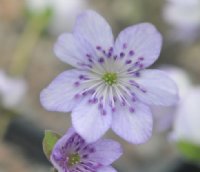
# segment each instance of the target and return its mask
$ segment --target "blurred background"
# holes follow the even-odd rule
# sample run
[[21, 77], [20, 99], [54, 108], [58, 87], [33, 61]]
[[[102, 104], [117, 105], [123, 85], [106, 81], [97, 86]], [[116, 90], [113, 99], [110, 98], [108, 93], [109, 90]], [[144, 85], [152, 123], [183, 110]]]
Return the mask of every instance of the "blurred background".
[[[51, 129], [63, 135], [70, 126], [70, 114], [49, 112], [42, 108], [39, 101], [39, 95], [41, 90], [45, 87], [61, 72], [72, 67], [63, 63], [56, 58], [53, 51], [53, 47], [58, 35], [64, 32], [71, 32], [76, 16], [86, 9], [94, 9], [106, 18], [112, 27], [115, 37], [124, 28], [131, 25], [142, 22], [150, 22], [154, 24], [162, 34], [164, 38], [164, 43], [160, 58], [153, 67], [159, 68], [166, 71], [177, 83], [180, 88], [181, 103], [175, 107], [164, 108], [162, 107], [152, 107], [155, 120], [153, 136], [150, 141], [142, 145], [132, 145], [122, 140], [111, 132], [110, 130], [105, 137], [110, 137], [122, 143], [125, 152], [122, 158], [115, 163], [114, 165], [119, 172], [169, 172], [200, 171], [200, 109], [198, 105], [200, 99], [191, 97], [190, 91], [200, 97], [200, 91], [197, 92], [200, 82], [200, 0], [156, 0], [152, 1], [142, 0], [0, 0], [0, 172], [11, 172], [15, 171], [28, 172], [40, 172], [50, 171], [51, 165], [46, 159], [42, 150], [42, 141], [45, 129]], [[193, 108], [185, 116], [189, 115], [193, 116], [189, 124], [182, 124], [180, 119], [186, 119], [186, 117], [180, 117], [180, 113], [185, 112], [180, 110], [183, 106], [187, 109]], [[197, 106], [191, 107], [183, 100], [191, 100], [191, 104]], [[185, 125], [189, 126], [185, 132]]]

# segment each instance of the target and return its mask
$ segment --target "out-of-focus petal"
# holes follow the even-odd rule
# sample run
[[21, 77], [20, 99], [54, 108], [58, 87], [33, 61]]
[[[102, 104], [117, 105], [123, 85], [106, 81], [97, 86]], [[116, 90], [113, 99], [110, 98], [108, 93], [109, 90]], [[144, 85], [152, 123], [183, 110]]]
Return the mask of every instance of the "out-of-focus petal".
[[200, 107], [198, 101], [199, 103], [200, 97], [200, 88], [196, 88], [192, 89], [180, 104], [177, 111], [174, 125], [173, 138], [177, 140], [184, 141], [189, 141], [192, 143], [196, 144], [200, 144], [200, 133], [199, 135], [200, 127], [199, 123], [200, 119]]

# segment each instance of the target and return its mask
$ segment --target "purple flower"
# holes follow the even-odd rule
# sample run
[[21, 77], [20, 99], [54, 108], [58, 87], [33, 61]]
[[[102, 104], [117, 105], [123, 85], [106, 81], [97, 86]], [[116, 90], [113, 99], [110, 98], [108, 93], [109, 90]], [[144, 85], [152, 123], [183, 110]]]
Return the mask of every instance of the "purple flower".
[[75, 129], [86, 141], [92, 142], [98, 139], [111, 127], [119, 136], [132, 143], [139, 144], [145, 142], [150, 138], [152, 131], [152, 115], [148, 105], [173, 105], [177, 100], [177, 89], [175, 84], [163, 71], [148, 69], [144, 69], [155, 62], [160, 54], [162, 39], [160, 34], [152, 24], [144, 23], [129, 27], [120, 33], [115, 42], [115, 44], [111, 28], [103, 18], [94, 11], [87, 11], [81, 15], [77, 19], [73, 33], [67, 33], [60, 36], [55, 46], [55, 53], [61, 60], [77, 68], [63, 72], [45, 89], [41, 92], [41, 103], [47, 110], [52, 111], [67, 112], [72, 111], [72, 122]]
[[94, 143], [89, 144], [85, 142], [85, 140], [71, 128], [55, 145], [51, 155], [50, 159], [55, 168], [60, 172], [116, 172], [116, 170], [111, 167], [110, 164], [112, 163], [122, 155], [122, 149], [119, 143], [116, 142], [112, 140], [104, 139], [99, 140]]

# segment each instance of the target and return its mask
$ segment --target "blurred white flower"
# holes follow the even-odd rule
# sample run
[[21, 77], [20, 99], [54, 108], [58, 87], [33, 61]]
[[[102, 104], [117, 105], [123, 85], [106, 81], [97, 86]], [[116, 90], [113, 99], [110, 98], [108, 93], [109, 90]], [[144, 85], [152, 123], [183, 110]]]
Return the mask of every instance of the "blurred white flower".
[[198, 32], [200, 29], [200, 0], [166, 0], [168, 1], [164, 8], [163, 14], [166, 21], [168, 23], [173, 27], [172, 35], [173, 39], [175, 39], [185, 41], [189, 41], [194, 40], [198, 35], [199, 37]]
[[72, 27], [75, 20], [76, 16], [84, 10], [86, 9], [88, 0], [26, 0], [26, 4], [29, 11], [36, 13], [39, 13], [49, 8], [52, 10], [53, 14], [49, 27], [49, 31], [51, 34], [58, 35], [63, 32], [65, 32], [71, 30]]
[[27, 90], [27, 86], [25, 81], [23, 79], [17, 78], [12, 78], [7, 75], [6, 74], [4, 71], [0, 70], [0, 100], [3, 106], [7, 108], [11, 108], [17, 105], [21, 101]]
[[193, 144], [200, 145], [200, 108], [199, 104], [200, 96], [200, 87], [198, 88], [194, 88], [189, 91], [187, 95], [184, 99], [180, 104], [178, 108], [176, 113], [176, 117], [174, 123], [174, 128], [172, 134], [172, 138], [176, 141], [185, 141], [189, 142]]
[[[158, 132], [163, 132], [171, 128], [173, 124], [177, 107], [178, 107], [178, 103], [177, 105], [168, 107], [158, 106], [154, 106], [153, 105], [152, 110], [155, 120], [155, 130]], [[189, 77], [185, 71], [177, 67], [169, 66], [164, 66], [160, 67], [160, 69], [166, 72], [176, 83], [178, 87], [179, 91], [180, 101], [184, 100], [185, 97], [192, 86], [191, 85], [191, 81], [190, 83]]]

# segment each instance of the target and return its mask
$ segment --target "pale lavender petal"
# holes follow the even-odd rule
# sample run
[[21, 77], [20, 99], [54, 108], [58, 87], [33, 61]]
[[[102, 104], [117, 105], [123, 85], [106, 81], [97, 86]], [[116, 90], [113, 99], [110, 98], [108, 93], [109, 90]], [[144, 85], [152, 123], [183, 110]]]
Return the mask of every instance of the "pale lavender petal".
[[89, 43], [95, 50], [98, 49], [103, 51], [103, 50], [107, 51], [109, 48], [113, 46], [114, 40], [111, 27], [109, 25], [105, 19], [97, 13], [91, 10], [86, 11], [86, 12], [79, 16], [76, 22], [74, 30], [74, 33], [77, 37], [82, 43]]
[[116, 41], [114, 49], [115, 49], [115, 54], [119, 56], [117, 57], [124, 58], [127, 62], [128, 64], [134, 66], [142, 68], [148, 67], [149, 66], [155, 62], [159, 56], [161, 50], [162, 42], [162, 37], [161, 35], [153, 25], [149, 23], [143, 23], [141, 24], [135, 25], [127, 28], [120, 33]]
[[[75, 38], [73, 34], [65, 33], [66, 34], [62, 34], [58, 39], [54, 47], [54, 51], [57, 57], [64, 62], [65, 62], [75, 67], [80, 68], [86, 69], [91, 65], [91, 61], [90, 63], [89, 58], [93, 58], [94, 57], [94, 53], [91, 49], [91, 47], [86, 44], [87, 43], [81, 44], [80, 41]], [[88, 57], [89, 56], [91, 57]]]
[[108, 166], [106, 167], [102, 167], [97, 170], [97, 172], [117, 172], [116, 169], [115, 170], [112, 166]]
[[135, 102], [132, 106], [131, 108], [127, 108], [127, 106], [123, 107], [117, 107], [116, 111], [113, 115], [113, 119], [112, 126], [113, 131], [121, 137], [131, 143], [136, 144], [140, 144], [145, 142], [151, 137], [153, 124], [152, 115], [150, 109], [145, 105], [141, 103], [137, 102]]
[[140, 76], [134, 79], [140, 89], [133, 87], [134, 91], [134, 92], [140, 101], [149, 105], [154, 105], [169, 106], [177, 104], [178, 100], [178, 91], [177, 87], [175, 83], [165, 72], [158, 70], [153, 70], [147, 69], [149, 70], [144, 70], [140, 72]]
[[97, 102], [95, 103], [89, 103], [89, 101], [90, 100], [86, 99], [79, 104], [74, 109], [72, 113], [72, 120], [73, 126], [77, 132], [78, 133], [88, 142], [93, 142], [97, 140], [101, 137], [102, 137], [105, 132], [110, 128], [112, 119], [112, 116], [110, 111], [106, 109], [104, 110], [100, 110]]
[[91, 145], [95, 145], [94, 146], [93, 154], [92, 152], [89, 156], [89, 160], [97, 162], [103, 165], [109, 165], [119, 158], [122, 154], [123, 153], [121, 145], [117, 142], [112, 140], [106, 139], [102, 139]]
[[80, 102], [81, 98], [80, 99], [79, 94], [84, 88], [84, 87], [81, 82], [83, 82], [78, 78], [83, 75], [87, 75], [87, 72], [75, 70], [69, 70], [62, 73], [56, 78], [54, 79], [50, 85], [41, 92], [40, 97], [41, 104], [48, 110], [50, 111], [54, 111], [67, 112], [72, 110], [74, 106], [78, 104]]

